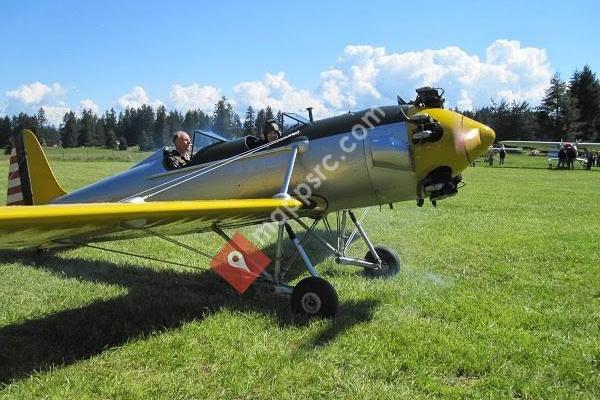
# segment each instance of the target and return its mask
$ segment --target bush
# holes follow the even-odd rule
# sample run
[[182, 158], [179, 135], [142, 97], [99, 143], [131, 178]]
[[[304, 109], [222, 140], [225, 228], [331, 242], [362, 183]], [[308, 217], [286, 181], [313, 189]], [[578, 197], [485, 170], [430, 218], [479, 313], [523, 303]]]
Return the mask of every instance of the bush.
[[118, 149], [121, 150], [127, 150], [128, 148], [127, 139], [123, 136], [122, 136], [118, 138]]

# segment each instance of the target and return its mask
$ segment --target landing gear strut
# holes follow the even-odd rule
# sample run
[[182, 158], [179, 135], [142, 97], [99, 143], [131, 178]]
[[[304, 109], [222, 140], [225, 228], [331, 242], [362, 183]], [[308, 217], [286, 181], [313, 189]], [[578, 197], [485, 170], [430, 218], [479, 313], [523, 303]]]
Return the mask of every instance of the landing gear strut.
[[[298, 314], [304, 314], [310, 317], [319, 317], [328, 318], [334, 316], [338, 308], [339, 303], [337, 293], [331, 284], [324, 279], [319, 277], [317, 272], [309, 258], [301, 243], [288, 223], [282, 223], [281, 226], [284, 227], [297, 252], [311, 276], [300, 281], [294, 288], [291, 295], [291, 307], [294, 312]], [[278, 249], [281, 247], [278, 242]]]
[[[307, 236], [312, 234], [318, 241], [334, 255], [337, 263], [343, 265], [352, 265], [362, 267], [368, 277], [388, 277], [394, 275], [400, 271], [400, 261], [398, 256], [392, 249], [382, 246], [374, 246], [362, 226], [362, 221], [366, 214], [366, 210], [360, 219], [356, 217], [352, 210], [345, 210], [337, 213], [337, 230], [334, 231], [327, 220], [323, 218], [316, 220], [310, 227], [300, 220], [296, 220], [307, 232]], [[348, 256], [346, 252], [356, 236], [357, 234], [363, 239], [369, 250], [363, 259]], [[337, 246], [335, 247], [329, 243], [326, 239], [314, 231], [315, 225], [322, 220], [331, 237], [337, 237]], [[348, 234], [346, 228], [348, 217], [348, 215], [355, 228], [352, 233]]]
[[[277, 292], [291, 294], [291, 306], [293, 311], [311, 317], [333, 317], [338, 309], [339, 301], [335, 290], [331, 284], [324, 279], [319, 277], [315, 268], [303, 247], [303, 242], [310, 237], [314, 238], [334, 255], [337, 263], [343, 265], [361, 266], [368, 277], [388, 277], [400, 272], [400, 259], [394, 251], [386, 247], [373, 245], [362, 226], [362, 221], [366, 213], [359, 219], [352, 210], [345, 210], [337, 213], [337, 230], [334, 231], [326, 218], [318, 218], [309, 226], [303, 221], [299, 219], [294, 220], [307, 231], [302, 242], [298, 239], [291, 226], [286, 222], [280, 222], [279, 226], [274, 267], [273, 282]], [[296, 286], [292, 288], [284, 284], [287, 272], [297, 259], [301, 259], [307, 271], [311, 276], [300, 281]], [[348, 248], [357, 235], [362, 238], [369, 250], [363, 259], [351, 257], [346, 254]], [[284, 230], [296, 249], [296, 256], [287, 261], [283, 267], [283, 248]], [[315, 228], [319, 222], [323, 222], [329, 234], [330, 239], [337, 239], [336, 246], [316, 232]], [[349, 219], [354, 224], [354, 230], [349, 234], [345, 228]]]

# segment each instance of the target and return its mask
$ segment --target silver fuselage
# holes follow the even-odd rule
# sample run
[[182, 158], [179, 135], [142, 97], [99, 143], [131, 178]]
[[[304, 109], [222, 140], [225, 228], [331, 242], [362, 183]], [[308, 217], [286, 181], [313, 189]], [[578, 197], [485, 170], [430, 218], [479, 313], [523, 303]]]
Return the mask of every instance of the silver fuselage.
[[[311, 139], [305, 151], [298, 153], [288, 193], [294, 197], [309, 198], [315, 201], [322, 212], [327, 212], [415, 199], [417, 181], [412, 166], [409, 149], [407, 122], [394, 122], [370, 128], [358, 135], [352, 131]], [[291, 152], [289, 145], [265, 150], [249, 155], [184, 182], [183, 176], [202, 171], [223, 162], [219, 161], [168, 171], [163, 165], [163, 153], [159, 151], [128, 170], [58, 198], [53, 203], [118, 202], [133, 197], [145, 197], [145, 201], [270, 198], [280, 191]]]

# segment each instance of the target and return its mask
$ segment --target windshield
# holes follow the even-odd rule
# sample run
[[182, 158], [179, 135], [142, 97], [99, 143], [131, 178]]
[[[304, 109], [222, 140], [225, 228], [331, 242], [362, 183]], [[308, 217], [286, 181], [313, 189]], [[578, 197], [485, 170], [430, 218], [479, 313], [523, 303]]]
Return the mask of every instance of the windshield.
[[228, 141], [229, 140], [213, 132], [196, 130], [195, 129], [194, 133], [192, 154], [196, 154], [196, 152], [202, 149], [214, 144]]
[[284, 135], [286, 135], [297, 130], [306, 125], [310, 124], [309, 120], [295, 113], [284, 112], [282, 115], [282, 130]]

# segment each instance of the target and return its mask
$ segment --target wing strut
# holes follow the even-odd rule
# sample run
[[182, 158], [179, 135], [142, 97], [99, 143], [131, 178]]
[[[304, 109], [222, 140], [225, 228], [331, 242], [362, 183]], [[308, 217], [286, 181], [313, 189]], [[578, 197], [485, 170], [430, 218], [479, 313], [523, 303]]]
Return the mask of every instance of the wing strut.
[[[163, 263], [173, 265], [186, 267], [199, 270], [208, 270], [205, 268], [176, 262], [139, 254], [99, 246], [86, 243], [79, 243], [73, 242], [69, 244], [75, 244], [79, 246], [86, 247], [113, 253], [130, 256]], [[139, 228], [152, 236], [153, 236], [188, 250], [192, 252], [203, 256], [210, 260], [214, 259], [214, 256], [179, 241], [153, 231], [147, 228]]]
[[125, 255], [147, 260], [159, 262], [167, 264], [186, 267], [199, 270], [205, 270], [207, 269], [196, 266], [176, 262], [152, 257], [143, 255], [109, 248], [85, 243], [75, 243], [73, 242], [69, 244], [74, 244], [78, 246], [86, 247], [94, 249], [118, 254]]
[[291, 152], [283, 183], [278, 193], [273, 196], [273, 198], [278, 199], [292, 199], [288, 192], [292, 174], [294, 168], [297, 155], [299, 151], [304, 152], [307, 148], [308, 150], [309, 142], [307, 138], [291, 143]]

